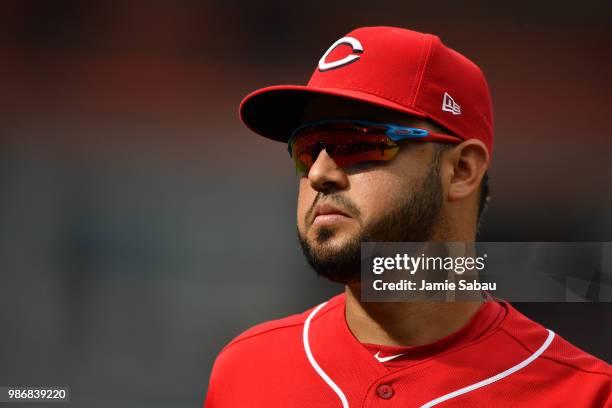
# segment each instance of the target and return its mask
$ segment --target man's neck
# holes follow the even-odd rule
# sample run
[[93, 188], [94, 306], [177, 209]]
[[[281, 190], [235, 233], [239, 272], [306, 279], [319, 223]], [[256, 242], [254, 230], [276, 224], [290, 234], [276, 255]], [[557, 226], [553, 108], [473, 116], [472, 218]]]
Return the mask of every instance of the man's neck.
[[365, 343], [392, 346], [414, 346], [432, 343], [458, 330], [468, 323], [481, 305], [480, 301], [470, 302], [360, 302], [360, 285], [350, 285], [345, 288], [346, 296], [346, 320], [352, 333], [360, 342]]

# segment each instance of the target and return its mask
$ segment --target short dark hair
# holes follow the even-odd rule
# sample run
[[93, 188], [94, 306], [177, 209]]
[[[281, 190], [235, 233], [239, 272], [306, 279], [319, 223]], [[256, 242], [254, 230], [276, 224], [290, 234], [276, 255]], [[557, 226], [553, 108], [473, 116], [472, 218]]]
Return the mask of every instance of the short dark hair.
[[[488, 172], [485, 172], [480, 185], [480, 193], [478, 210], [477, 227], [479, 231], [482, 221], [483, 214], [488, 206], [490, 200], [490, 196], [489, 177]], [[455, 145], [448, 143], [433, 143], [434, 149], [432, 161], [432, 165], [436, 165], [439, 166], [441, 157], [443, 153], [447, 151], [452, 149]]]

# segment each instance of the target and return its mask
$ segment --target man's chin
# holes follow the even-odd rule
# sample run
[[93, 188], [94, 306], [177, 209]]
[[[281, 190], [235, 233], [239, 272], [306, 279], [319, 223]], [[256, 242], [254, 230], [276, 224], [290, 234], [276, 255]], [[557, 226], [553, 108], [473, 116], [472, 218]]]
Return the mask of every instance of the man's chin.
[[358, 241], [360, 237], [359, 231], [352, 231], [347, 228], [335, 227], [314, 227], [308, 234], [310, 243], [331, 250], [337, 250], [341, 251], [345, 246], [351, 242]]
[[324, 231], [322, 235], [320, 230], [316, 236], [306, 240], [300, 236], [300, 241], [304, 255], [309, 263], [318, 275], [335, 282], [345, 284], [356, 282], [360, 281], [360, 271], [361, 267], [360, 263], [361, 253], [361, 237], [351, 237], [331, 231]]

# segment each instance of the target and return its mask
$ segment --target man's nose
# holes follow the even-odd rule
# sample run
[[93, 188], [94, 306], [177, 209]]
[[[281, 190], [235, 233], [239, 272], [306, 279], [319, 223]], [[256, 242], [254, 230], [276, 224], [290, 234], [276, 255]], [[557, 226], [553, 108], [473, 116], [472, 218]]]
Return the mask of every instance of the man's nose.
[[342, 168], [337, 165], [329, 155], [325, 149], [322, 149], [319, 153], [308, 174], [308, 179], [310, 182], [312, 188], [317, 191], [325, 193], [333, 191], [346, 189], [349, 184], [347, 175]]

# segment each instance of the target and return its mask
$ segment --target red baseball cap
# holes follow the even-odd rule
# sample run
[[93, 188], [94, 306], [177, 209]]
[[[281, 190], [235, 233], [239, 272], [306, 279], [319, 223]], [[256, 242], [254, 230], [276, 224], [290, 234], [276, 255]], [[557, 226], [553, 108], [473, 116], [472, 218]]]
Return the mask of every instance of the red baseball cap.
[[239, 109], [241, 119], [245, 125], [255, 132], [270, 139], [286, 142], [294, 129], [300, 125], [305, 108], [312, 97], [319, 95], [330, 95], [364, 102], [433, 121], [462, 139], [478, 139], [484, 142], [491, 155], [493, 142], [493, 123], [491, 97], [485, 77], [477, 65], [459, 53], [445, 46], [437, 36], [395, 27], [363, 27], [355, 30], [333, 43], [320, 60], [307, 85], [277, 85], [256, 90], [244, 98]]

